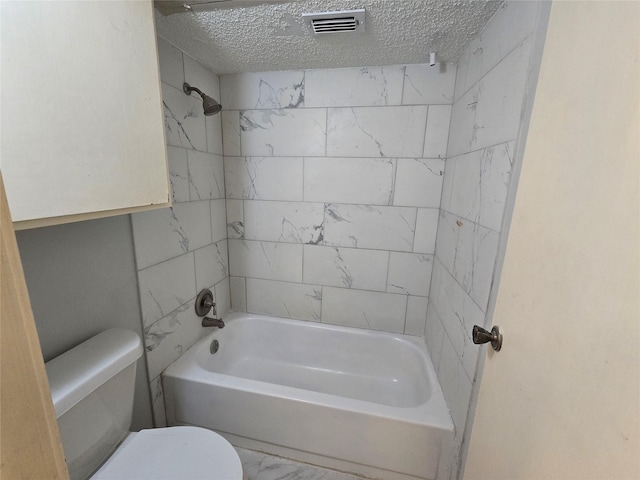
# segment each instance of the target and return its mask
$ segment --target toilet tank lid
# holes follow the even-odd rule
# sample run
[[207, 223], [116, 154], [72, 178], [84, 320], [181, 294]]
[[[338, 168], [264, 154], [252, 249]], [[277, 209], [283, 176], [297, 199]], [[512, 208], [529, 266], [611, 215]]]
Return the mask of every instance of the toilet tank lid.
[[136, 333], [123, 329], [115, 328], [104, 331], [51, 360], [45, 364], [50, 389], [57, 419], [76, 404], [103, 384], [128, 366], [136, 362], [143, 352], [140, 338]]

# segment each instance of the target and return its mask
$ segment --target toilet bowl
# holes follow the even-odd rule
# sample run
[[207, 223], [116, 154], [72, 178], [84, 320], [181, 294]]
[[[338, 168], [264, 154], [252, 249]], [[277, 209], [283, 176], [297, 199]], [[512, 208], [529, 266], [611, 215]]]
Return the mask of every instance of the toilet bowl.
[[104, 480], [128, 479], [145, 480], [242, 480], [244, 476], [239, 456], [230, 443], [217, 433], [200, 427], [186, 426], [151, 429], [129, 432], [132, 417], [136, 362], [142, 354], [142, 343], [135, 333], [122, 329], [110, 329], [95, 336], [45, 364], [62, 443], [71, 480], [99, 479]]
[[186, 426], [143, 430], [136, 433], [130, 433], [123, 442], [95, 474], [91, 476], [91, 480], [104, 480], [123, 479], [152, 480], [169, 479], [200, 480], [209, 478], [219, 480], [239, 480], [243, 478], [242, 466], [235, 450], [222, 436], [203, 428]]

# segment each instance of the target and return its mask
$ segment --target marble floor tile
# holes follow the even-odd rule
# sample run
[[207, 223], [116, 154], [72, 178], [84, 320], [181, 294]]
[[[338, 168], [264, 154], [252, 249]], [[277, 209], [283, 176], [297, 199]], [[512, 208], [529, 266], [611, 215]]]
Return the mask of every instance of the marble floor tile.
[[362, 477], [356, 476], [293, 461], [282, 458], [244, 449], [236, 448], [242, 462], [244, 471], [248, 480], [362, 480]]

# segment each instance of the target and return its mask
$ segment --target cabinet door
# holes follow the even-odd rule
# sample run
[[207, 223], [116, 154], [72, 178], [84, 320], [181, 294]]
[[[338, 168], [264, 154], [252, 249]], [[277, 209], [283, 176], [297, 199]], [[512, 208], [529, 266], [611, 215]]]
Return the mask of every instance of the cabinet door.
[[1, 33], [1, 132], [0, 163], [15, 228], [26, 228], [105, 216], [170, 205], [169, 184], [152, 1], [102, 2], [43, 2], [1, 1], [0, 5]]

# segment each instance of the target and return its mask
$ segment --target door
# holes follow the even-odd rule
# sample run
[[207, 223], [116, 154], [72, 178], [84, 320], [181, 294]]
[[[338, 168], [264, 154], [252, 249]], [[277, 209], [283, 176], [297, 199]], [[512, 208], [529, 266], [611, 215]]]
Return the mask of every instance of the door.
[[63, 480], [69, 478], [61, 444], [41, 351], [27, 289], [1, 175], [0, 176], [0, 377], [0, 479], [38, 479]]
[[640, 2], [554, 2], [552, 9], [496, 307], [494, 324], [503, 328], [504, 342], [501, 351], [487, 353], [464, 473], [464, 479], [640, 479], [640, 415], [639, 200], [639, 97]]

